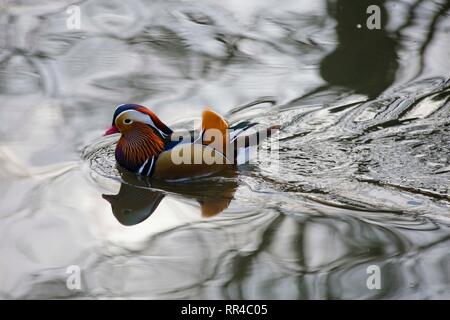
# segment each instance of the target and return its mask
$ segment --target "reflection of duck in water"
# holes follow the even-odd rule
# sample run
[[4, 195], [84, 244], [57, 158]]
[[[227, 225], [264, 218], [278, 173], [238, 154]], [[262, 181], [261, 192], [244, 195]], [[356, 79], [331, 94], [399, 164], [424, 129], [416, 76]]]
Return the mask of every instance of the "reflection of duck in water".
[[173, 131], [167, 126], [152, 112], [143, 106], [132, 104], [119, 105], [114, 114], [111, 128], [105, 134], [121, 133], [121, 135], [116, 147], [115, 156], [117, 163], [124, 168], [140, 175], [169, 180], [181, 179], [209, 175], [248, 161], [245, 156], [247, 149], [256, 146], [265, 138], [270, 136], [273, 129], [278, 129], [278, 125], [249, 135], [243, 136], [245, 132], [255, 124], [246, 122], [231, 128], [226, 121], [213, 111], [207, 110], [203, 112], [202, 125], [200, 129], [195, 132], [181, 135]]
[[122, 224], [128, 226], [134, 225], [144, 221], [154, 212], [164, 197], [166, 195], [162, 192], [136, 187], [122, 182], [118, 195], [101, 195], [104, 199], [110, 202], [112, 211], [117, 220]]
[[[234, 173], [230, 172], [228, 177], [221, 177], [205, 179], [187, 183], [169, 183], [161, 181], [152, 181], [140, 179], [136, 176], [119, 168], [121, 175], [124, 180], [117, 195], [102, 195], [103, 198], [110, 202], [113, 214], [120, 223], [127, 226], [131, 226], [141, 223], [153, 214], [167, 193], [173, 193], [196, 199], [199, 203], [201, 207], [201, 213], [203, 217], [211, 217], [220, 213], [228, 207], [234, 195], [237, 186], [237, 182], [234, 177]], [[149, 187], [156, 188], [158, 189], [149, 189]]]

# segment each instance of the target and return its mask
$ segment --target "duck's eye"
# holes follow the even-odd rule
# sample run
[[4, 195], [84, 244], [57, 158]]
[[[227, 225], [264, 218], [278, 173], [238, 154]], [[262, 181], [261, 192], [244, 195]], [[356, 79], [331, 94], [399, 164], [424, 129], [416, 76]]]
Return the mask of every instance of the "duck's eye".
[[126, 124], [131, 124], [133, 121], [130, 119], [125, 119], [124, 122]]

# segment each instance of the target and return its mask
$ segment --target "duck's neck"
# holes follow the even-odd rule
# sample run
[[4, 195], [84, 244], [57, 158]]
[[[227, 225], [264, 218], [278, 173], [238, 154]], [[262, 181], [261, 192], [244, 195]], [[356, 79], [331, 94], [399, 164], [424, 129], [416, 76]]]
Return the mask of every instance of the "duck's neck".
[[154, 130], [149, 127], [143, 127], [138, 130], [133, 130], [122, 135], [117, 144], [115, 152], [115, 157], [118, 163], [123, 167], [131, 171], [136, 172], [144, 163], [148, 159], [161, 153], [165, 148], [165, 140]]

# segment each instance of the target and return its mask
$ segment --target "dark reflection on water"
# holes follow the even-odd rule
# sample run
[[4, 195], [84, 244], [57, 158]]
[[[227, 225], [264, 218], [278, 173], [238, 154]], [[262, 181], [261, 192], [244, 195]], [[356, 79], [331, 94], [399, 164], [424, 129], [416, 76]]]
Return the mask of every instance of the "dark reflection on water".
[[[336, 298], [450, 298], [450, 189], [450, 95], [448, 41], [450, 1], [352, 1], [244, 1], [197, 1], [98, 0], [80, 2], [82, 29], [69, 31], [66, 26], [68, 1], [8, 3], [0, 13], [0, 98], [1, 102], [0, 151], [0, 231], [3, 239], [0, 249], [0, 298], [66, 298], [87, 297], [331, 299]], [[114, 159], [115, 137], [99, 138], [111, 120], [114, 105], [127, 102], [146, 104], [174, 128], [192, 129], [192, 121], [206, 105], [225, 115], [233, 125], [241, 121], [254, 121], [263, 126], [280, 122], [278, 157], [242, 167], [235, 173], [180, 183], [168, 183], [138, 178], [117, 168]], [[67, 266], [78, 265], [82, 271], [82, 289], [74, 292], [66, 287]], [[367, 5], [378, 5], [381, 11], [381, 30], [367, 30]], [[375, 265], [381, 269], [381, 289], [371, 291], [367, 286], [367, 267]]]
[[[338, 47], [323, 59], [320, 66], [321, 75], [329, 84], [353, 88], [355, 92], [365, 94], [370, 98], [375, 98], [393, 83], [398, 64], [396, 50], [397, 45], [395, 41], [386, 29], [387, 22], [389, 15], [384, 5], [385, 1], [359, 0], [342, 0], [334, 2], [329, 2], [330, 10], [337, 21], [336, 33], [338, 40]], [[372, 5], [377, 5], [380, 9], [380, 29], [369, 29], [361, 19], [366, 13], [367, 8]]]
[[121, 183], [119, 193], [115, 195], [109, 195], [105, 194], [101, 196], [111, 204], [112, 213], [121, 224], [129, 226], [137, 224], [142, 222], [150, 216], [157, 208], [164, 197], [168, 192], [197, 200], [200, 205], [201, 215], [206, 218], [219, 214], [229, 206], [238, 185], [237, 179], [233, 178], [236, 174], [235, 172], [229, 172], [218, 177], [210, 177], [187, 182], [169, 182], [153, 180], [143, 177], [138, 177], [120, 168], [118, 168], [124, 182]]
[[124, 225], [131, 226], [142, 222], [150, 216], [155, 210], [164, 197], [162, 192], [139, 188], [123, 183], [118, 194], [116, 195], [108, 195], [104, 194], [103, 198], [108, 201], [111, 205], [112, 212], [119, 222]]

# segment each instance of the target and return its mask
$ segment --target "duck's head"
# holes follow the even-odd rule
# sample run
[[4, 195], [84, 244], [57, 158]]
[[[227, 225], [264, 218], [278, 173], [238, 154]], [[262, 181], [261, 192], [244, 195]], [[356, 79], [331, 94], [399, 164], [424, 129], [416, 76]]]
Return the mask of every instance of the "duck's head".
[[133, 104], [124, 104], [117, 107], [113, 116], [112, 126], [106, 131], [104, 135], [108, 135], [120, 132], [121, 136], [116, 147], [115, 156], [118, 163], [125, 168], [131, 171], [136, 172], [149, 158], [159, 154], [165, 149], [168, 138], [173, 131], [167, 126], [151, 111], [144, 106]]
[[142, 128], [148, 125], [163, 137], [165, 137], [171, 134], [172, 130], [168, 127], [151, 111], [147, 108], [143, 106], [135, 104], [122, 104], [117, 107], [114, 113], [111, 127], [103, 135], [108, 135], [116, 133], [120, 133], [126, 135]]

